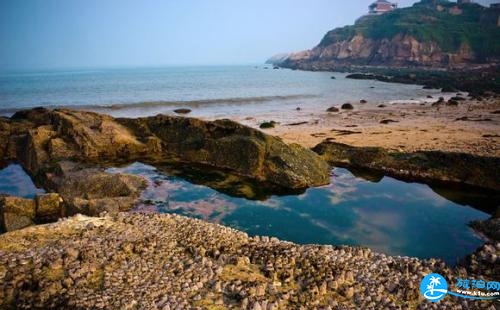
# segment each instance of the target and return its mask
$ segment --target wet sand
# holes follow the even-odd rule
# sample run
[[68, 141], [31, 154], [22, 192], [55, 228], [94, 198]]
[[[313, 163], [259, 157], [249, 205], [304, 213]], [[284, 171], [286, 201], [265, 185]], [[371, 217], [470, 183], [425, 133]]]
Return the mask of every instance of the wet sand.
[[277, 122], [275, 128], [263, 129], [265, 133], [281, 137], [286, 143], [297, 143], [307, 147], [312, 147], [326, 139], [355, 146], [374, 146], [394, 150], [409, 152], [419, 150], [435, 150], [466, 153], [485, 156], [500, 157], [500, 98], [496, 97], [481, 101], [469, 100], [459, 102], [458, 106], [450, 106], [443, 104], [434, 107], [429, 103], [398, 102], [380, 107], [362, 103], [354, 104], [354, 110], [342, 110], [339, 105], [340, 112], [326, 112], [327, 106], [321, 111], [304, 108], [282, 113], [278, 115], [264, 114], [232, 118], [238, 122], [256, 128], [263, 122], [273, 120]]

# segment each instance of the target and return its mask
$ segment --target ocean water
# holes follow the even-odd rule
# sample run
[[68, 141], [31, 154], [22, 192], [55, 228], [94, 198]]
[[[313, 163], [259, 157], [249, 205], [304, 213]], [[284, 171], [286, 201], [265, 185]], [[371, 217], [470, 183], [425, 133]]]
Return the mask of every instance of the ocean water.
[[130, 173], [143, 176], [150, 182], [142, 197], [142, 203], [137, 207], [137, 211], [143, 211], [180, 214], [230, 226], [253, 235], [266, 235], [302, 244], [320, 244], [365, 246], [377, 251], [392, 255], [409, 256], [424, 258], [440, 258], [453, 265], [484, 243], [467, 224], [473, 220], [488, 219], [488, 214], [469, 205], [456, 203], [441, 196], [427, 185], [415, 183], [407, 183], [387, 177], [369, 181], [355, 176], [345, 169], [339, 168], [332, 169], [331, 185], [309, 189], [302, 194], [280, 196], [272, 195], [261, 200], [251, 200], [222, 193], [198, 182], [188, 181], [183, 177], [174, 175], [165, 170], [139, 163], [120, 168], [114, 168], [107, 170], [116, 173]]
[[256, 65], [245, 66], [210, 66], [188, 67], [146, 68], [75, 70], [61, 70], [30, 72], [24, 71], [0, 73], [0, 115], [9, 115], [19, 109], [39, 106], [52, 107], [66, 106], [111, 114], [117, 116], [142, 116], [160, 113], [171, 113], [176, 108], [185, 107], [193, 109], [193, 116], [224, 117], [234, 115], [245, 115], [257, 112], [277, 112], [298, 107], [323, 110], [331, 105], [368, 99], [370, 104], [400, 100], [426, 101], [427, 95], [440, 96], [439, 90], [423, 90], [421, 86], [385, 83], [373, 81], [345, 79], [345, 74], [337, 73], [296, 71], [285, 69], [273, 70], [272, 66]]

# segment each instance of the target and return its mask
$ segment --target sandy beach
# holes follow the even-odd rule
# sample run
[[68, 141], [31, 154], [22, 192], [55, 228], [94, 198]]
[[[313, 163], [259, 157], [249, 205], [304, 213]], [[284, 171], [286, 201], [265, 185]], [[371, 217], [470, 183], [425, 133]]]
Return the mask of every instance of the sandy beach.
[[355, 146], [374, 146], [394, 150], [409, 152], [419, 150], [435, 150], [466, 153], [485, 156], [500, 157], [500, 97], [486, 99], [482, 101], [472, 100], [461, 101], [457, 106], [449, 106], [445, 104], [434, 106], [430, 104], [397, 102], [380, 107], [362, 103], [354, 104], [354, 110], [343, 110], [338, 106], [339, 112], [326, 112], [327, 106], [324, 111], [312, 110], [305, 108], [283, 113], [279, 115], [263, 114], [252, 116], [232, 118], [238, 122], [256, 128], [263, 122], [273, 120], [277, 122], [275, 128], [263, 129], [264, 132], [281, 137], [286, 143], [297, 143], [306, 147], [312, 147], [326, 139]]

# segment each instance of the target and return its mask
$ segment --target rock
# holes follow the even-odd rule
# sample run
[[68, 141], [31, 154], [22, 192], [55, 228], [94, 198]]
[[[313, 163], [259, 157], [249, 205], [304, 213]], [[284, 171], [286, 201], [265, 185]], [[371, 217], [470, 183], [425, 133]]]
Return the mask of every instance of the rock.
[[[153, 117], [134, 119], [117, 119], [96, 113], [58, 109], [53, 111], [39, 109], [35, 111], [22, 111], [14, 115], [15, 121], [32, 122], [34, 128], [29, 129], [27, 133], [28, 138], [20, 145], [18, 150], [24, 150], [18, 159], [31, 176], [43, 180], [49, 178], [55, 163], [62, 160], [61, 156], [70, 157], [73, 162], [97, 164], [106, 161], [131, 162], [138, 159], [164, 162], [173, 158], [188, 163], [195, 163], [229, 171], [240, 176], [248, 177], [260, 182], [266, 182], [286, 188], [302, 188], [328, 183], [328, 172], [327, 164], [309, 150], [296, 146], [288, 146], [279, 139], [271, 137], [251, 128], [226, 120], [207, 122], [201, 120], [161, 115]], [[62, 187], [61, 183], [56, 183], [55, 188]], [[73, 184], [84, 184], [74, 180]]]
[[146, 181], [141, 177], [133, 175], [108, 173], [96, 168], [81, 169], [78, 165], [68, 162], [63, 162], [59, 167], [59, 172], [51, 175], [48, 181], [52, 186], [52, 188], [60, 194], [67, 203], [68, 214], [74, 214], [79, 213], [96, 216], [101, 212], [105, 211], [113, 213], [130, 210], [136, 203], [142, 191], [146, 186]]
[[366, 104], [367, 102], [367, 100], [361, 99], [360, 102], [362, 104]]
[[478, 156], [469, 154], [435, 151], [419, 151], [410, 153], [394, 152], [388, 151], [382, 148], [372, 147], [355, 147], [330, 141], [326, 141], [316, 146], [312, 149], [333, 165], [338, 165], [343, 167], [362, 168], [368, 169], [404, 180], [426, 182], [435, 182], [468, 185], [499, 191], [500, 170], [496, 169], [500, 164], [500, 158]]
[[25, 169], [33, 176], [37, 176], [47, 165], [60, 160], [70, 160], [85, 162], [101, 162], [105, 160], [116, 160], [126, 158], [136, 158], [148, 153], [148, 147], [131, 134], [129, 130], [115, 121], [112, 117], [95, 113], [66, 110], [54, 110], [39, 109], [32, 111], [32, 110], [17, 112], [12, 118], [18, 121], [30, 122], [34, 125], [32, 129], [27, 130], [27, 138], [22, 141], [18, 148], [18, 159]]
[[341, 109], [350, 110], [354, 109], [353, 105], [349, 103], [344, 103], [341, 107]]
[[394, 123], [398, 122], [398, 121], [390, 119], [384, 119], [380, 121], [380, 124], [385, 124]]
[[331, 107], [326, 110], [328, 112], [339, 112], [339, 109], [336, 107]]
[[266, 182], [279, 187], [295, 189], [329, 183], [328, 165], [312, 152], [298, 145], [287, 145], [279, 139], [265, 134], [260, 131], [239, 124], [229, 120], [218, 120], [210, 122], [189, 118], [178, 118], [159, 115], [154, 117], [133, 119], [117, 119], [122, 123], [133, 130], [141, 140], [141, 134], [153, 135], [160, 139], [168, 153], [187, 163], [195, 163], [226, 170], [237, 175], [248, 177], [259, 182]]
[[458, 106], [458, 101], [451, 99], [447, 101], [446, 104], [448, 106]]
[[441, 91], [442, 92], [456, 92], [456, 88], [455, 88], [451, 86], [446, 86], [442, 88]]
[[63, 206], [63, 199], [59, 194], [55, 193], [45, 194], [37, 195], [35, 199], [36, 203], [36, 221], [39, 223], [55, 221], [66, 214]]
[[[130, 208], [144, 186], [144, 181], [137, 177], [105, 173], [101, 168], [90, 168], [94, 166], [123, 164], [141, 160], [151, 163], [168, 162], [192, 164], [226, 172], [280, 189], [304, 189], [311, 186], [323, 185], [329, 183], [329, 165], [313, 152], [298, 145], [287, 145], [281, 139], [269, 136], [259, 131], [228, 120], [221, 120], [210, 122], [189, 118], [160, 115], [153, 117], [134, 119], [117, 119], [95, 113], [62, 109], [50, 110], [41, 108], [15, 113], [11, 121], [1, 120], [0, 124], [10, 131], [13, 141], [8, 147], [15, 158], [32, 177], [48, 191], [59, 193], [68, 204], [75, 203], [67, 208], [93, 215], [97, 210], [113, 212]], [[111, 198], [119, 198], [113, 208]], [[10, 159], [4, 147], [2, 153]]]
[[[455, 282], [453, 277], [480, 279], [493, 277], [497, 272], [499, 244], [487, 244], [471, 255], [467, 270], [460, 263], [456, 269], [436, 260], [424, 260], [375, 253], [362, 248], [342, 246], [299, 245], [282, 241], [269, 242], [269, 238], [253, 238], [242, 232], [226, 227], [172, 214], [122, 213], [99, 218], [92, 218], [80, 215], [65, 219], [53, 224], [37, 226], [0, 235], [0, 282], [0, 309], [33, 308], [34, 302], [37, 309], [199, 309], [203, 308], [274, 309], [318, 309], [425, 308], [428, 304], [418, 291], [422, 276], [431, 270]], [[208, 265], [193, 256], [193, 249], [206, 248], [212, 253], [217, 252], [218, 259], [209, 259], [213, 264]], [[446, 308], [469, 309], [469, 305], [458, 299], [449, 299]], [[274, 285], [275, 277], [283, 278], [285, 274], [290, 276], [285, 285]], [[232, 262], [239, 258], [245, 262], [239, 265], [228, 265], [228, 260]], [[267, 273], [261, 268], [275, 268], [274, 273]], [[491, 301], [482, 303], [481, 308], [493, 305]], [[246, 264], [250, 259], [258, 265]]]
[[274, 128], [276, 124], [276, 122], [272, 121], [268, 121], [270, 122], [264, 122], [259, 125], [259, 128], [264, 129]]
[[376, 107], [380, 108], [384, 108], [387, 106], [385, 104], [381, 104]]
[[192, 110], [191, 109], [183, 108], [179, 108], [181, 109], [176, 109], [173, 111], [177, 114], [188, 114], [192, 112]]
[[34, 224], [35, 212], [35, 201], [32, 199], [26, 199], [17, 197], [7, 196], [0, 196], [0, 229], [5, 232], [21, 229]]

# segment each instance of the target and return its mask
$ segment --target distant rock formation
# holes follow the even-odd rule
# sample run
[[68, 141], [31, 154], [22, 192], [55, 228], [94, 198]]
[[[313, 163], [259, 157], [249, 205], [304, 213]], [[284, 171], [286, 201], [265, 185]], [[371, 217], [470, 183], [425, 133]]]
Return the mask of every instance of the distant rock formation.
[[271, 64], [279, 66], [282, 62], [286, 61], [291, 55], [291, 53], [280, 53], [282, 54], [278, 54], [271, 57], [266, 61], [266, 64]]

